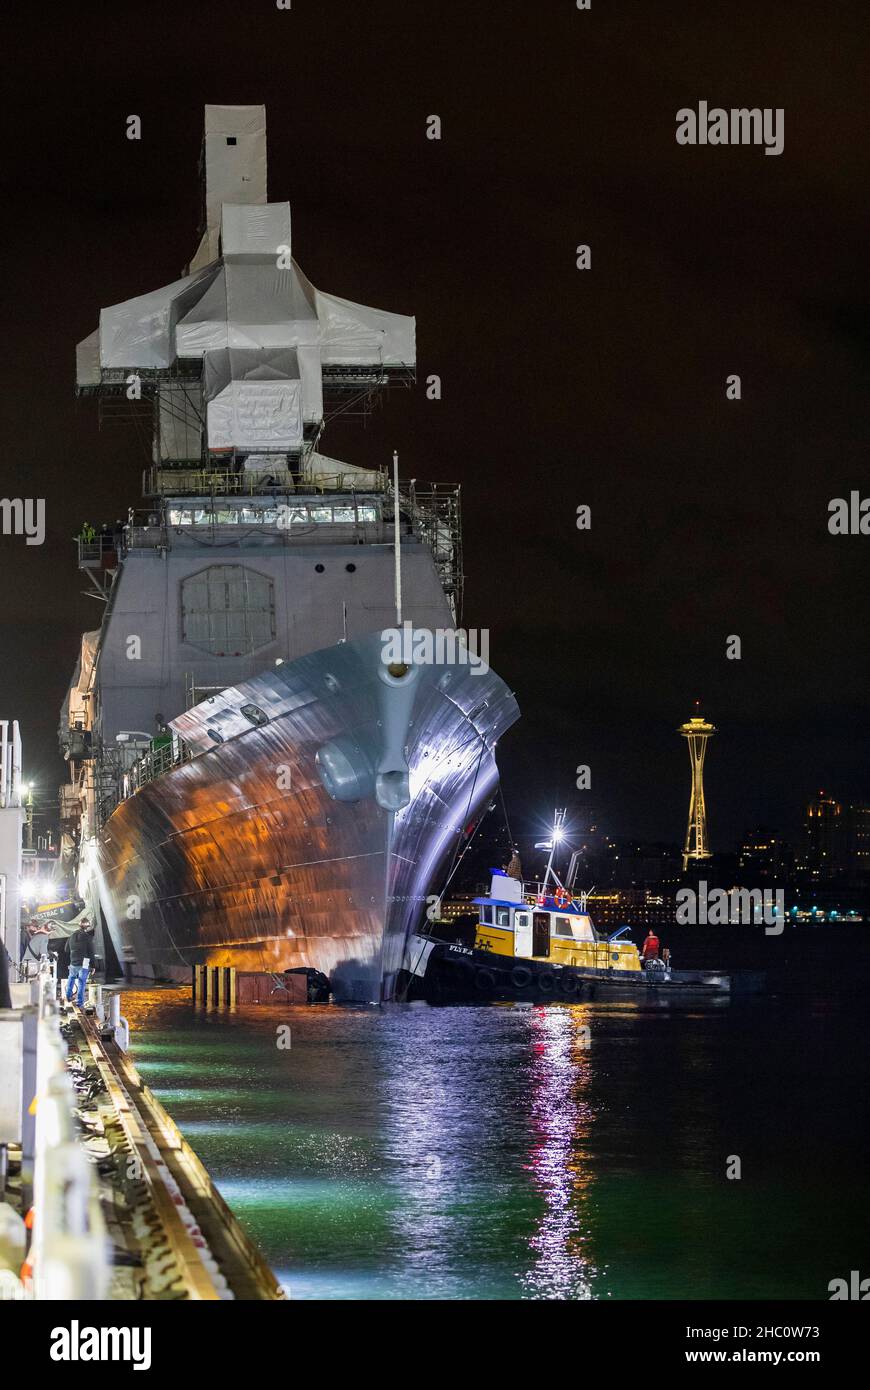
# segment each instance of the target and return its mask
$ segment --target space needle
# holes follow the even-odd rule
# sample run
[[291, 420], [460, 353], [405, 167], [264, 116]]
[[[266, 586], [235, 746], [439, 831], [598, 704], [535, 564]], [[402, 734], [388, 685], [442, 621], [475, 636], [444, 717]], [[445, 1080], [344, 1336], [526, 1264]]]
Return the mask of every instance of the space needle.
[[711, 857], [708, 839], [706, 809], [703, 782], [703, 771], [707, 742], [716, 732], [715, 727], [698, 714], [681, 725], [677, 731], [688, 743], [692, 777], [688, 822], [683, 855], [683, 872], [687, 870], [690, 861], [701, 861]]

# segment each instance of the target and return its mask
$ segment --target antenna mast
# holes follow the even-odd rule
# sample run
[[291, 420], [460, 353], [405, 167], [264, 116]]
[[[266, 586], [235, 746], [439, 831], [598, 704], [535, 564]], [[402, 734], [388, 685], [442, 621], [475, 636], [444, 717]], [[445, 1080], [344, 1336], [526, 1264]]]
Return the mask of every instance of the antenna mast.
[[553, 861], [557, 846], [563, 838], [567, 809], [561, 809], [557, 808], [555, 812], [553, 829], [548, 847], [549, 855], [543, 885], [544, 892], [550, 880], [551, 875], [561, 887], [561, 882], [553, 869]]
[[395, 600], [397, 628], [401, 629], [402, 623], [402, 594], [401, 571], [401, 545], [398, 460], [398, 453], [394, 449], [393, 456], [394, 519], [394, 551], [395, 573]]

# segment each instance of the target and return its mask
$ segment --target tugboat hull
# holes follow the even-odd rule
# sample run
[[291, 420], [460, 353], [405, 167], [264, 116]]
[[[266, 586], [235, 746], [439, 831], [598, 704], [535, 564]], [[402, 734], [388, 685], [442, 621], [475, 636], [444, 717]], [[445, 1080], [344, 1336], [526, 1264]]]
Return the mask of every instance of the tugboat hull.
[[624, 971], [554, 965], [550, 962], [507, 957], [467, 946], [414, 935], [409, 941], [404, 968], [399, 981], [398, 997], [410, 1000], [425, 1000], [431, 1003], [483, 1003], [506, 1000], [542, 1002], [587, 1002], [598, 999], [630, 999], [639, 1001], [727, 999], [730, 992], [730, 977], [718, 972], [664, 971], [654, 976], [644, 971]]

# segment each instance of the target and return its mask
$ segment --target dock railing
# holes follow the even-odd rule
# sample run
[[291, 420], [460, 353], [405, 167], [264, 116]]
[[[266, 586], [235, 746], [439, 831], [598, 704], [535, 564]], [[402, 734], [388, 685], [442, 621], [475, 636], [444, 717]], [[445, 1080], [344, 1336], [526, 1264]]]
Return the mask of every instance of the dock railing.
[[32, 1203], [32, 1240], [19, 1280], [4, 1285], [4, 1297], [25, 1300], [103, 1300], [107, 1296], [111, 1275], [110, 1249], [100, 1203], [96, 1172], [80, 1142], [74, 1118], [78, 1104], [67, 1064], [67, 1045], [60, 1031], [56, 976], [48, 959], [43, 959], [38, 977], [29, 984], [34, 1002], [19, 1010], [7, 1011], [3, 1021], [7, 1028], [19, 1027], [24, 1038], [20, 1053], [23, 1073], [17, 1078], [5, 1074], [2, 1081], [7, 1089], [16, 1089], [21, 1109], [22, 1195], [25, 1208]]

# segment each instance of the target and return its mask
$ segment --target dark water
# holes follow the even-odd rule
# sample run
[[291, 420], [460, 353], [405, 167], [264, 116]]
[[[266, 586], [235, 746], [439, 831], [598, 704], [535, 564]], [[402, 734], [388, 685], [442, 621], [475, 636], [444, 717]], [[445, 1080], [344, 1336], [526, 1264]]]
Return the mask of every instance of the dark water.
[[[134, 1062], [183, 1130], [294, 1298], [827, 1298], [830, 1279], [870, 1267], [867, 1118], [870, 1071], [864, 998], [827, 991], [694, 1008], [628, 1003], [431, 1009], [423, 1005], [364, 1011], [322, 1007], [198, 1013], [180, 991], [127, 994]], [[289, 1051], [277, 1046], [277, 1029], [288, 1022], [292, 1031]], [[725, 1177], [729, 1155], [740, 1159], [740, 1180]]]

